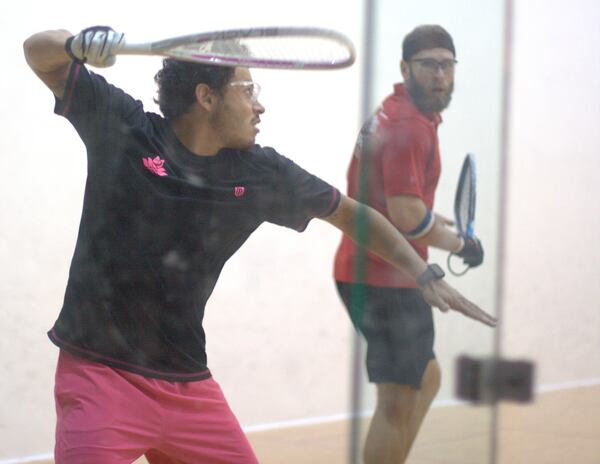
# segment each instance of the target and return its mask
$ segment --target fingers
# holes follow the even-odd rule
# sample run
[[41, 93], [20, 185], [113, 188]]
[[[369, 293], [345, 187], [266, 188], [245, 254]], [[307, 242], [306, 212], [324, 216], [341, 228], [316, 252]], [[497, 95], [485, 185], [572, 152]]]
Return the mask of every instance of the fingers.
[[465, 316], [491, 327], [497, 327], [498, 319], [494, 317], [484, 311], [477, 305], [466, 298], [457, 291], [442, 280], [429, 282], [422, 291], [424, 299], [431, 305], [440, 309], [441, 311], [446, 312], [451, 309], [461, 313]]
[[438, 282], [433, 281], [422, 289], [422, 294], [426, 302], [433, 307], [437, 308], [443, 312], [448, 312], [451, 308], [449, 304], [438, 292], [433, 284]]
[[497, 318], [494, 317], [484, 311], [473, 303], [465, 299], [463, 303], [454, 308], [453, 309], [472, 319], [484, 324], [490, 327], [496, 327], [498, 322]]
[[120, 46], [123, 39], [123, 34], [110, 30], [90, 31], [91, 36], [89, 40], [89, 47], [86, 54], [87, 60], [89, 63], [99, 67], [108, 67], [113, 65], [116, 60], [115, 54]]
[[77, 35], [67, 41], [66, 46], [67, 52], [77, 60], [98, 67], [107, 67], [113, 65], [116, 59], [115, 55], [124, 44], [124, 34], [117, 32], [106, 26], [97, 26], [85, 29]]
[[484, 251], [480, 240], [477, 237], [474, 236], [470, 237], [464, 237], [465, 244], [462, 250], [456, 254], [463, 258], [464, 263], [470, 267], [476, 267], [482, 264], [484, 257]]

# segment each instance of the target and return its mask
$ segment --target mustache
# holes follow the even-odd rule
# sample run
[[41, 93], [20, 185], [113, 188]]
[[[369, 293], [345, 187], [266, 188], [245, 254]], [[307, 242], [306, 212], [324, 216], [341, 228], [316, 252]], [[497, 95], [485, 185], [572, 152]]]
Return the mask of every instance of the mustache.
[[430, 95], [425, 87], [419, 84], [411, 67], [409, 70], [410, 79], [405, 84], [406, 88], [418, 109], [423, 112], [440, 112], [449, 106], [454, 88], [454, 81], [451, 82], [444, 94], [440, 96]]

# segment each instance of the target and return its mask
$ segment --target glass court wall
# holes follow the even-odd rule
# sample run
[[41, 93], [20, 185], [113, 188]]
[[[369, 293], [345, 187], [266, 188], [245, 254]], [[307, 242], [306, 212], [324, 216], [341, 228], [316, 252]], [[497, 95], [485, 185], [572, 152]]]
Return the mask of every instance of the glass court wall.
[[[450, 106], [442, 113], [443, 121], [438, 130], [442, 163], [442, 172], [437, 190], [434, 210], [447, 217], [453, 217], [453, 201], [463, 157], [469, 152], [475, 156], [477, 168], [477, 203], [475, 233], [481, 239], [485, 252], [484, 264], [460, 277], [453, 277], [447, 269], [447, 253], [430, 248], [430, 262], [439, 263], [445, 268], [448, 282], [489, 313], [497, 314], [500, 225], [500, 194], [502, 182], [503, 118], [504, 101], [505, 1], [489, 0], [481, 2], [430, 0], [419, 2], [402, 2], [383, 0], [367, 1], [365, 49], [362, 77], [363, 89], [362, 118], [368, 118], [384, 98], [393, 91], [393, 84], [402, 81], [399, 67], [404, 36], [418, 25], [439, 24], [452, 35], [456, 51], [455, 88]], [[491, 406], [469, 406], [455, 398], [456, 363], [459, 356], [466, 355], [475, 358], [494, 357], [497, 338], [496, 330], [470, 320], [455, 312], [444, 314], [434, 309], [435, 337], [435, 351], [442, 373], [441, 388], [414, 444], [408, 463], [426, 462], [465, 463], [493, 463], [495, 414]], [[353, 392], [355, 419], [351, 428], [350, 463], [362, 463], [363, 448], [376, 400], [375, 386], [367, 382], [364, 364], [366, 345], [360, 335], [354, 338]]]

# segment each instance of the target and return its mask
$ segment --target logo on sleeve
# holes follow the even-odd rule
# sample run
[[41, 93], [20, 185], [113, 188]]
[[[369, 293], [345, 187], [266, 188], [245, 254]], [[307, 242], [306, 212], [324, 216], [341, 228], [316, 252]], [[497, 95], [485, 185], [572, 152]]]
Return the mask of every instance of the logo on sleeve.
[[149, 156], [149, 157], [142, 158], [143, 163], [146, 168], [151, 172], [156, 175], [161, 176], [168, 176], [168, 175], [164, 167], [164, 160], [157, 155], [153, 158]]

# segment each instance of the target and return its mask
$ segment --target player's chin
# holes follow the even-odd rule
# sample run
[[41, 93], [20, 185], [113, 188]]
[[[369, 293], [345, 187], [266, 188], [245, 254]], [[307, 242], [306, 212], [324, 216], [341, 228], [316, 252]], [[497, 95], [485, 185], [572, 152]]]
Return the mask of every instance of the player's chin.
[[233, 148], [235, 148], [241, 150], [246, 150], [252, 147], [256, 143], [255, 141], [255, 137], [249, 137], [247, 138], [239, 141]]
[[451, 100], [451, 96], [447, 93], [439, 94], [429, 99], [428, 106], [431, 111], [440, 112], [447, 108], [449, 105]]
[[438, 102], [437, 102], [440, 108], [440, 111], [447, 108], [448, 107], [450, 103], [452, 98], [452, 94], [451, 91], [444, 91], [446, 92], [441, 92], [438, 96]]

